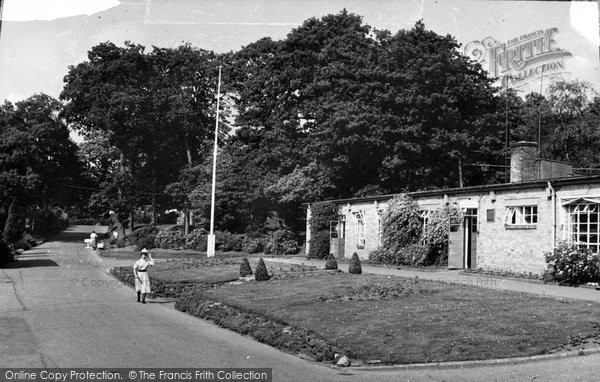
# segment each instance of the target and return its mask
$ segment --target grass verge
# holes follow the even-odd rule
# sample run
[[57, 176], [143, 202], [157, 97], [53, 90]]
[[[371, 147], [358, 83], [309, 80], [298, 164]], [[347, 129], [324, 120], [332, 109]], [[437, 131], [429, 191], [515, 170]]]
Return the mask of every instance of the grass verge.
[[314, 360], [331, 361], [334, 353], [343, 352], [354, 359], [369, 363], [392, 364], [427, 363], [531, 356], [596, 345], [600, 338], [598, 304], [582, 301], [557, 299], [528, 294], [444, 282], [371, 275], [352, 275], [340, 272], [327, 272], [310, 267], [269, 263], [269, 272], [275, 276], [267, 282], [226, 282], [228, 277], [237, 277], [240, 261], [236, 259], [182, 260], [157, 264], [150, 273], [153, 282], [189, 284], [172, 292], [178, 299], [176, 308], [249, 336], [288, 352], [304, 354]]
[[333, 346], [350, 349], [350, 356], [364, 361], [378, 360], [383, 364], [399, 364], [474, 360], [538, 355], [595, 342], [600, 339], [598, 305], [582, 301], [560, 300], [527, 294], [458, 285], [451, 285], [412, 279], [390, 278], [371, 275], [352, 275], [341, 273], [329, 273], [277, 279], [267, 282], [238, 285], [226, 284], [202, 293], [202, 299], [220, 302], [244, 311], [263, 316], [275, 321], [307, 328]]

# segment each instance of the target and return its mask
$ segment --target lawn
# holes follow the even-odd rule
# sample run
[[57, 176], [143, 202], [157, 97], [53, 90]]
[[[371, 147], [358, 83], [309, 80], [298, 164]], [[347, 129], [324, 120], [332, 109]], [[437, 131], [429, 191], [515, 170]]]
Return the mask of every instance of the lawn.
[[[239, 274], [241, 259], [218, 255], [213, 258], [209, 259], [205, 257], [192, 259], [180, 259], [163, 262], [158, 262], [151, 268], [150, 273], [151, 278], [171, 283], [174, 282], [194, 282], [211, 284], [225, 281], [238, 280]], [[267, 268], [270, 274], [275, 274], [275, 277], [290, 277], [299, 276], [307, 272], [310, 273], [316, 269], [313, 267], [298, 265], [276, 264], [278, 265], [268, 265]], [[249, 261], [251, 265], [252, 269], [256, 269], [258, 259], [250, 257]]]
[[350, 350], [353, 358], [365, 361], [380, 360], [382, 364], [396, 364], [501, 358], [534, 355], [553, 352], [570, 345], [579, 345], [585, 337], [591, 342], [597, 341], [599, 316], [597, 304], [572, 300], [560, 300], [522, 293], [498, 291], [470, 286], [438, 283], [420, 280], [322, 271], [314, 272], [304, 270], [300, 272], [290, 272], [266, 282], [252, 282], [240, 284], [223, 284], [217, 288], [204, 291], [201, 298], [223, 303], [247, 312], [258, 314], [273, 320], [309, 330], [329, 343]]
[[[155, 248], [149, 250], [154, 259], [207, 259], [206, 252], [196, 251], [192, 250], [166, 249]], [[121, 248], [111, 248], [104, 250], [100, 250], [99, 252], [102, 257], [106, 257], [118, 259], [136, 259], [140, 258], [140, 252], [134, 245]], [[248, 254], [243, 252], [227, 252], [215, 251], [215, 258], [240, 258], [248, 256]]]

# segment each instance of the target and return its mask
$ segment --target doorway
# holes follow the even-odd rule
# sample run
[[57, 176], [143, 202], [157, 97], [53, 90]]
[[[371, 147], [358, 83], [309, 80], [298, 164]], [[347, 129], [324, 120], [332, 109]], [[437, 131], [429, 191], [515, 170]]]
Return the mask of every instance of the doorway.
[[477, 208], [467, 208], [463, 210], [462, 219], [451, 220], [449, 236], [448, 265], [449, 269], [467, 269], [476, 267], [477, 237], [478, 227], [477, 212]]

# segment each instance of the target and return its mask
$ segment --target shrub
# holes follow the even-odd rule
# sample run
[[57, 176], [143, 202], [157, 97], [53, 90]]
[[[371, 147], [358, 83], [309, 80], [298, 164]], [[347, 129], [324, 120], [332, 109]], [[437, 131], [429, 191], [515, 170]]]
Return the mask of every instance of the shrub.
[[69, 225], [95, 225], [96, 223], [96, 219], [92, 218], [77, 218], [73, 219], [69, 219], [68, 222]]
[[185, 248], [194, 250], [199, 251], [207, 251], [207, 236], [208, 232], [202, 228], [196, 228], [191, 231], [187, 236], [185, 244]]
[[264, 242], [265, 238], [260, 237], [256, 236], [254, 237], [250, 237], [246, 236], [243, 240], [242, 245], [242, 251], [251, 254], [259, 253], [264, 251], [265, 246]]
[[586, 248], [581, 248], [574, 244], [562, 242], [550, 252], [544, 254], [547, 265], [544, 275], [544, 279], [550, 281], [555, 281], [575, 284], [600, 281], [600, 269], [598, 265], [598, 257]]
[[311, 259], [325, 259], [330, 252], [330, 236], [329, 231], [323, 231], [315, 234], [310, 238], [308, 258]]
[[255, 273], [255, 280], [258, 281], [265, 281], [270, 279], [266, 266], [263, 259], [259, 258]]
[[394, 197], [391, 201], [388, 207], [382, 215], [382, 246], [388, 250], [398, 251], [402, 248], [419, 242], [422, 226], [420, 214], [420, 209], [416, 201], [406, 194], [402, 194]]
[[355, 252], [354, 252], [351, 258], [351, 260], [349, 266], [349, 273], [354, 274], [360, 274], [362, 273], [362, 269], [360, 260], [357, 253]]
[[34, 232], [38, 233], [43, 235], [56, 233], [61, 231], [65, 229], [68, 225], [68, 223], [64, 213], [61, 209], [55, 207], [55, 209], [36, 214], [34, 219], [35, 223], [35, 227]]
[[244, 258], [240, 266], [240, 275], [241, 277], [245, 277], [252, 274], [253, 273], [249, 262], [247, 258]]
[[183, 248], [186, 243], [186, 237], [183, 231], [177, 230], [165, 230], [158, 233], [155, 239], [154, 244], [157, 248], [168, 249], [176, 249]]
[[37, 245], [37, 243], [34, 237], [29, 234], [30, 233], [24, 232], [21, 241], [28, 244], [31, 247], [33, 247]]
[[325, 264], [325, 269], [328, 270], [337, 270], [338, 268], [337, 260], [335, 258], [333, 254], [329, 254], [327, 260]]
[[166, 213], [158, 215], [158, 224], [176, 224], [179, 216], [181, 214], [177, 211], [171, 211]]
[[8, 263], [14, 260], [13, 254], [9, 246], [2, 240], [0, 240], [0, 267], [4, 266]]
[[22, 236], [25, 231], [25, 225], [23, 221], [20, 216], [22, 212], [19, 206], [17, 201], [13, 201], [10, 206], [4, 227], [3, 234], [3, 239], [9, 244], [15, 243], [21, 240]]
[[282, 229], [272, 232], [271, 235], [265, 240], [264, 251], [265, 253], [279, 256], [280, 255], [290, 255], [297, 254], [299, 249], [297, 241], [293, 232], [288, 230]]
[[29, 250], [33, 247], [28, 243], [23, 241], [18, 241], [12, 245], [12, 248], [15, 250], [21, 249], [24, 250]]
[[369, 254], [369, 260], [375, 263], [397, 266], [402, 265], [416, 266], [417, 265], [426, 265], [430, 251], [430, 247], [426, 245], [416, 244], [412, 244], [395, 251], [383, 248], [379, 248]]
[[118, 248], [123, 248], [128, 246], [129, 244], [125, 239], [121, 238], [117, 238], [112, 244]]
[[226, 231], [217, 231], [215, 234], [215, 247], [222, 251], [242, 251], [243, 235], [238, 234], [234, 234], [230, 232]]
[[378, 264], [391, 264], [391, 252], [386, 250], [385, 248], [379, 247], [377, 249], [370, 252], [368, 256], [370, 262]]
[[150, 249], [155, 247], [155, 241], [158, 231], [156, 227], [152, 225], [148, 225], [134, 230], [131, 234], [127, 236], [126, 241], [130, 244], [136, 246], [138, 250], [145, 248]]

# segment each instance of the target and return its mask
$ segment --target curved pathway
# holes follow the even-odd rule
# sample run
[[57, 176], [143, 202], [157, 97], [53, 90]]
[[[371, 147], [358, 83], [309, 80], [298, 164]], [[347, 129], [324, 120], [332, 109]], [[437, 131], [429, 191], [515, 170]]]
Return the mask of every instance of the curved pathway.
[[106, 273], [106, 265], [88, 249], [84, 248], [83, 241], [94, 227], [75, 226], [70, 228], [50, 241], [20, 256], [19, 261], [6, 269], [0, 269], [0, 367], [185, 367], [189, 368], [210, 367], [273, 367], [273, 381], [556, 381], [597, 380], [600, 358], [598, 354], [517, 364], [417, 368], [355, 368], [337, 369], [326, 365], [313, 363], [282, 352], [207, 322], [177, 311], [170, 304], [154, 301], [144, 305], [135, 302], [135, 293], [127, 286], [123, 285]]

